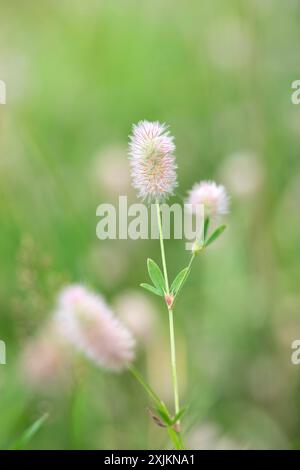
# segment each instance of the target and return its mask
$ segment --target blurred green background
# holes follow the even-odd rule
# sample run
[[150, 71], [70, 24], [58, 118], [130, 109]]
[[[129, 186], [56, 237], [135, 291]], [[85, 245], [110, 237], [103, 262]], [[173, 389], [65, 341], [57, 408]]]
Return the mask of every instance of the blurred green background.
[[[196, 1], [146, 0], [71, 0], [14, 2], [2, 0], [0, 24], [0, 78], [7, 84], [7, 105], [0, 105], [0, 337], [7, 345], [7, 366], [0, 366], [0, 448], [8, 448], [34, 420], [47, 411], [50, 417], [26, 447], [31, 448], [92, 448], [109, 449], [160, 448], [168, 445], [164, 431], [152, 424], [146, 411], [147, 399], [129, 374], [112, 375], [79, 359], [68, 384], [59, 382], [51, 373], [42, 387], [24, 385], [20, 365], [24, 347], [50, 317], [58, 290], [68, 282], [83, 282], [102, 293], [117, 311], [139, 323], [143, 336], [138, 349], [137, 365], [166, 401], [172, 405], [169, 366], [168, 321], [164, 306], [148, 293], [139, 291], [139, 283], [147, 280], [146, 257], [160, 261], [158, 241], [99, 241], [96, 237], [96, 207], [102, 202], [115, 202], [119, 194], [128, 194], [132, 201], [136, 200], [130, 185], [126, 148], [131, 125], [141, 119], [166, 121], [176, 137], [179, 191], [183, 197], [196, 181], [212, 178], [226, 186], [231, 197], [231, 213], [226, 217], [229, 227], [225, 235], [199, 258], [176, 309], [175, 319], [182, 403], [190, 404], [184, 427], [184, 438], [189, 448], [298, 448], [300, 444], [300, 368], [291, 364], [291, 342], [300, 336], [299, 249], [300, 224], [299, 199], [300, 194], [299, 139], [300, 108], [291, 103], [291, 81], [299, 79], [300, 5], [297, 0], [226, 0]], [[188, 255], [181, 240], [165, 243], [171, 278], [187, 263]], [[178, 195], [171, 202], [181, 201]]]

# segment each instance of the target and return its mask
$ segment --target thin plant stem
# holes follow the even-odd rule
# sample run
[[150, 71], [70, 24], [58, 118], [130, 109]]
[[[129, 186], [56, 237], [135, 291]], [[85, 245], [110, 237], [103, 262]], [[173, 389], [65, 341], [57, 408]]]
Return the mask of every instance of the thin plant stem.
[[[175, 340], [174, 327], [173, 310], [168, 308], [169, 312], [169, 323], [170, 337], [171, 359], [172, 378], [173, 384], [174, 399], [175, 411], [175, 415], [179, 412], [180, 408], [179, 400], [178, 381], [177, 376], [176, 355]], [[160, 243], [161, 253], [163, 268], [165, 283], [166, 291], [167, 296], [170, 294], [169, 287], [168, 275], [167, 270], [165, 253], [161, 218], [160, 207], [159, 202], [156, 203], [157, 209], [157, 215], [159, 231]]]
[[180, 411], [179, 401], [178, 382], [177, 377], [176, 356], [175, 340], [174, 327], [173, 310], [169, 309], [169, 325], [170, 335], [171, 357], [172, 377], [173, 381], [174, 397], [175, 410], [175, 414], [176, 414]]
[[176, 450], [183, 450], [184, 448], [183, 442], [181, 437], [180, 433], [176, 432], [173, 428], [169, 427], [168, 428], [168, 432], [169, 436], [173, 443]]
[[161, 218], [160, 210], [160, 206], [158, 202], [156, 203], [157, 211], [157, 216], [159, 231], [160, 245], [163, 268], [164, 278], [165, 280], [166, 292], [169, 296], [169, 285], [167, 269], [166, 264], [166, 260], [164, 247], [164, 243]]
[[197, 254], [193, 253], [190, 260], [188, 267], [187, 275], [188, 277], [188, 273], [189, 274], [191, 270], [192, 264], [196, 256], [196, 255]]

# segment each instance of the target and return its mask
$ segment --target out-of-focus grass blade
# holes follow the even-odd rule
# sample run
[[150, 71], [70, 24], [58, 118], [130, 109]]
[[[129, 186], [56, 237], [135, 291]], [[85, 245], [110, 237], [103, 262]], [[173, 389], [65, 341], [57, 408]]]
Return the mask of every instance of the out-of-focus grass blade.
[[45, 413], [44, 415], [39, 418], [27, 429], [24, 432], [14, 443], [11, 447], [11, 450], [22, 450], [26, 448], [26, 447], [35, 435], [40, 429], [48, 418], [48, 413]]
[[206, 247], [212, 243], [214, 241], [223, 233], [226, 228], [226, 225], [222, 225], [218, 227], [213, 233], [205, 244]]

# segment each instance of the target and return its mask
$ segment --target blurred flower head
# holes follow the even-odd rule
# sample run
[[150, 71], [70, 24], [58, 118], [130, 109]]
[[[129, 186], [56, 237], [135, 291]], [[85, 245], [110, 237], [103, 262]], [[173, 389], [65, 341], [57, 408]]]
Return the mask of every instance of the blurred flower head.
[[227, 193], [223, 185], [218, 185], [212, 181], [203, 181], [195, 184], [190, 192], [187, 200], [187, 204], [190, 204], [192, 212], [197, 213], [202, 205], [204, 206], [204, 213], [205, 217], [215, 218], [224, 214], [228, 213], [229, 199]]
[[22, 352], [19, 365], [22, 377], [27, 384], [36, 388], [47, 388], [59, 384], [65, 384], [70, 378], [71, 366], [70, 354], [53, 324], [47, 324], [45, 328], [36, 336], [30, 339], [25, 346]]
[[254, 195], [261, 187], [264, 177], [264, 173], [262, 165], [260, 161], [256, 156], [256, 155], [249, 152], [241, 152], [237, 153], [234, 153], [225, 160], [220, 173], [222, 178], [226, 183], [230, 191], [240, 197], [246, 197]]
[[134, 291], [129, 291], [118, 296], [115, 300], [114, 305], [119, 317], [128, 327], [132, 331], [134, 335], [141, 343], [145, 344], [149, 342], [153, 336], [157, 320], [156, 311], [151, 301], [142, 293]]
[[59, 330], [65, 339], [96, 363], [102, 367], [116, 371], [123, 369], [134, 359], [134, 339], [129, 331], [114, 315], [101, 296], [97, 295], [80, 285], [71, 285], [62, 291], [59, 298], [57, 311], [55, 316]]
[[104, 149], [98, 153], [93, 161], [89, 171], [90, 171], [90, 178], [93, 185], [99, 192], [99, 187], [108, 197], [113, 198], [122, 194], [129, 194], [132, 190], [128, 168], [128, 161], [123, 157], [126, 153], [126, 148], [124, 148], [120, 145], [115, 145]]
[[166, 125], [156, 122], [140, 121], [138, 124], [133, 126], [133, 132], [130, 138], [129, 151], [129, 155], [131, 166], [131, 171], [133, 186], [138, 192], [138, 196], [151, 202], [157, 200], [161, 201], [167, 199], [173, 192], [177, 184], [176, 166], [174, 153], [175, 149], [175, 145]]

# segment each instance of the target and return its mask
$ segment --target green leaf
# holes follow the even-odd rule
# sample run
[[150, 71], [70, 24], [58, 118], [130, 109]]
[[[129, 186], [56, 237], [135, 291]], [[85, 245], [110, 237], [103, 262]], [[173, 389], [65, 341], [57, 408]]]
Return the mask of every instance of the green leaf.
[[168, 410], [163, 402], [161, 402], [157, 407], [157, 411], [163, 421], [167, 426], [171, 426], [173, 423], [168, 411]]
[[156, 288], [153, 286], [149, 284], [145, 283], [141, 283], [140, 286], [149, 291], [152, 293], [156, 294], [154, 295], [162, 296], [162, 295], [161, 291]]
[[205, 246], [207, 246], [209, 245], [219, 237], [223, 232], [226, 228], [226, 225], [221, 225], [214, 231], [208, 240], [205, 244]]
[[174, 424], [179, 421], [183, 417], [186, 412], [188, 408], [188, 406], [183, 407], [180, 411], [179, 409], [179, 411], [175, 416], [172, 421], [172, 424]]
[[210, 220], [209, 217], [206, 217], [204, 223], [204, 241], [205, 241], [207, 236], [209, 225]]
[[26, 430], [24, 432], [15, 442], [11, 447], [11, 450], [22, 450], [26, 448], [29, 443], [35, 435], [40, 429], [48, 418], [48, 413], [46, 413], [38, 419]]
[[174, 296], [176, 296], [176, 295], [184, 282], [186, 280], [186, 276], [188, 272], [189, 268], [187, 267], [186, 267], [179, 272], [172, 284], [170, 289]]
[[164, 295], [165, 285], [165, 281], [162, 273], [159, 267], [152, 259], [148, 258], [147, 262], [148, 272], [151, 279], [154, 285], [161, 293], [161, 295]]

